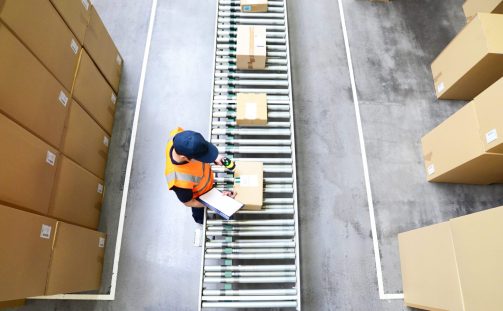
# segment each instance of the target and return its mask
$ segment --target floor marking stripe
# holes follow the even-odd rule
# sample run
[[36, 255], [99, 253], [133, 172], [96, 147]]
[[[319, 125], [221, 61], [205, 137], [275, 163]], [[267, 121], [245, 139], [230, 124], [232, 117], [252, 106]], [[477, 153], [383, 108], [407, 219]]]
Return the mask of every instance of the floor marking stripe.
[[379, 241], [378, 241], [375, 217], [372, 193], [370, 181], [367, 157], [363, 132], [358, 98], [353, 68], [352, 58], [350, 49], [342, 0], [338, 0], [339, 9], [347, 58], [349, 73], [351, 82], [352, 94], [355, 109], [358, 132], [364, 175], [368, 206], [370, 218], [372, 236], [376, 268], [379, 294], [379, 298], [382, 300], [403, 299], [403, 294], [385, 294], [384, 289], [382, 267], [380, 256]]

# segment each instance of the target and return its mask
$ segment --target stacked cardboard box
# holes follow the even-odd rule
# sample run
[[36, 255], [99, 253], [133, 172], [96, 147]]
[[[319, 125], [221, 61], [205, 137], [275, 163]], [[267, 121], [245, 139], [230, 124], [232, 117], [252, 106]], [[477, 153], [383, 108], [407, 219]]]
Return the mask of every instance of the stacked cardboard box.
[[431, 66], [435, 86], [436, 94], [439, 99], [448, 99], [471, 100], [500, 78], [503, 77], [503, 38], [502, 34], [503, 24], [503, 15], [499, 14], [495, 14], [479, 13], [456, 37], [434, 61]]
[[0, 96], [0, 239], [0, 302], [47, 294], [71, 293], [99, 289], [106, 235], [95, 231], [98, 226], [104, 189], [104, 176], [116, 105], [122, 67], [122, 58], [96, 11], [87, 0], [61, 0], [41, 1], [19, 0], [0, 0]]
[[503, 249], [500, 242], [503, 237], [503, 228], [500, 224], [503, 220], [503, 206], [478, 213], [453, 219], [447, 222], [399, 234], [400, 258], [405, 302], [408, 306], [426, 310], [475, 311], [498, 311], [503, 309], [503, 296], [499, 293], [503, 292], [503, 269], [501, 265], [503, 258]]
[[503, 114], [503, 77], [494, 84], [428, 134], [423, 137], [422, 142], [425, 167], [429, 181], [437, 182], [481, 184], [503, 183], [503, 123], [501, 122]]
[[463, 10], [469, 23], [478, 13], [495, 13], [499, 14], [503, 13], [503, 0], [466, 0], [463, 6]]

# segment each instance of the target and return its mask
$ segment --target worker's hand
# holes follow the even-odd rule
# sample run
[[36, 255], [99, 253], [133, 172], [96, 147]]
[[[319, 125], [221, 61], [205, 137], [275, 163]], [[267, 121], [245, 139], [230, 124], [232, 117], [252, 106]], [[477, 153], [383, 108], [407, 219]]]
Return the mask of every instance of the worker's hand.
[[222, 160], [224, 157], [224, 155], [220, 155], [220, 153], [217, 158], [214, 162], [215, 164], [223, 166], [223, 164]]
[[223, 191], [222, 194], [226, 196], [228, 196], [232, 198], [235, 198], [237, 194], [235, 191]]

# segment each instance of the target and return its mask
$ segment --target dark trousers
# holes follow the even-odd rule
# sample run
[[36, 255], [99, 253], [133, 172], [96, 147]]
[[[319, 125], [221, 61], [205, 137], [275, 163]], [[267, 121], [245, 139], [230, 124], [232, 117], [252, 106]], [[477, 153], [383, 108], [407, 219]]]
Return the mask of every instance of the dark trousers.
[[196, 208], [192, 207], [192, 215], [195, 222], [199, 224], [203, 224], [204, 222], [204, 212], [205, 208]]

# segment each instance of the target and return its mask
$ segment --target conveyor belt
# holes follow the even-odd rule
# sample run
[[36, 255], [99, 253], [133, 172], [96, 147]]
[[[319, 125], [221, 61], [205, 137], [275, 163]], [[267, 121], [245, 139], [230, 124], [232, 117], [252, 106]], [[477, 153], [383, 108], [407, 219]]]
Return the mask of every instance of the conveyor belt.
[[[268, 13], [240, 13], [239, 0], [218, 0], [217, 12], [214, 73], [211, 118], [211, 140], [222, 152], [238, 161], [260, 161], [264, 163], [264, 208], [259, 211], [239, 211], [232, 220], [226, 221], [216, 217], [213, 211], [207, 210], [205, 220], [205, 233], [202, 251], [201, 282], [199, 309], [250, 308], [301, 310], [300, 297], [300, 270], [295, 150], [292, 95], [290, 69], [286, 0], [270, 0]], [[236, 44], [237, 28], [239, 24], [250, 25], [265, 25], [267, 29], [267, 61], [265, 70], [241, 71], [236, 69]], [[236, 95], [240, 92], [268, 93], [268, 122], [267, 126], [241, 127], [236, 125]], [[221, 167], [214, 167], [217, 186], [220, 190], [231, 189], [233, 184], [233, 173]]]

